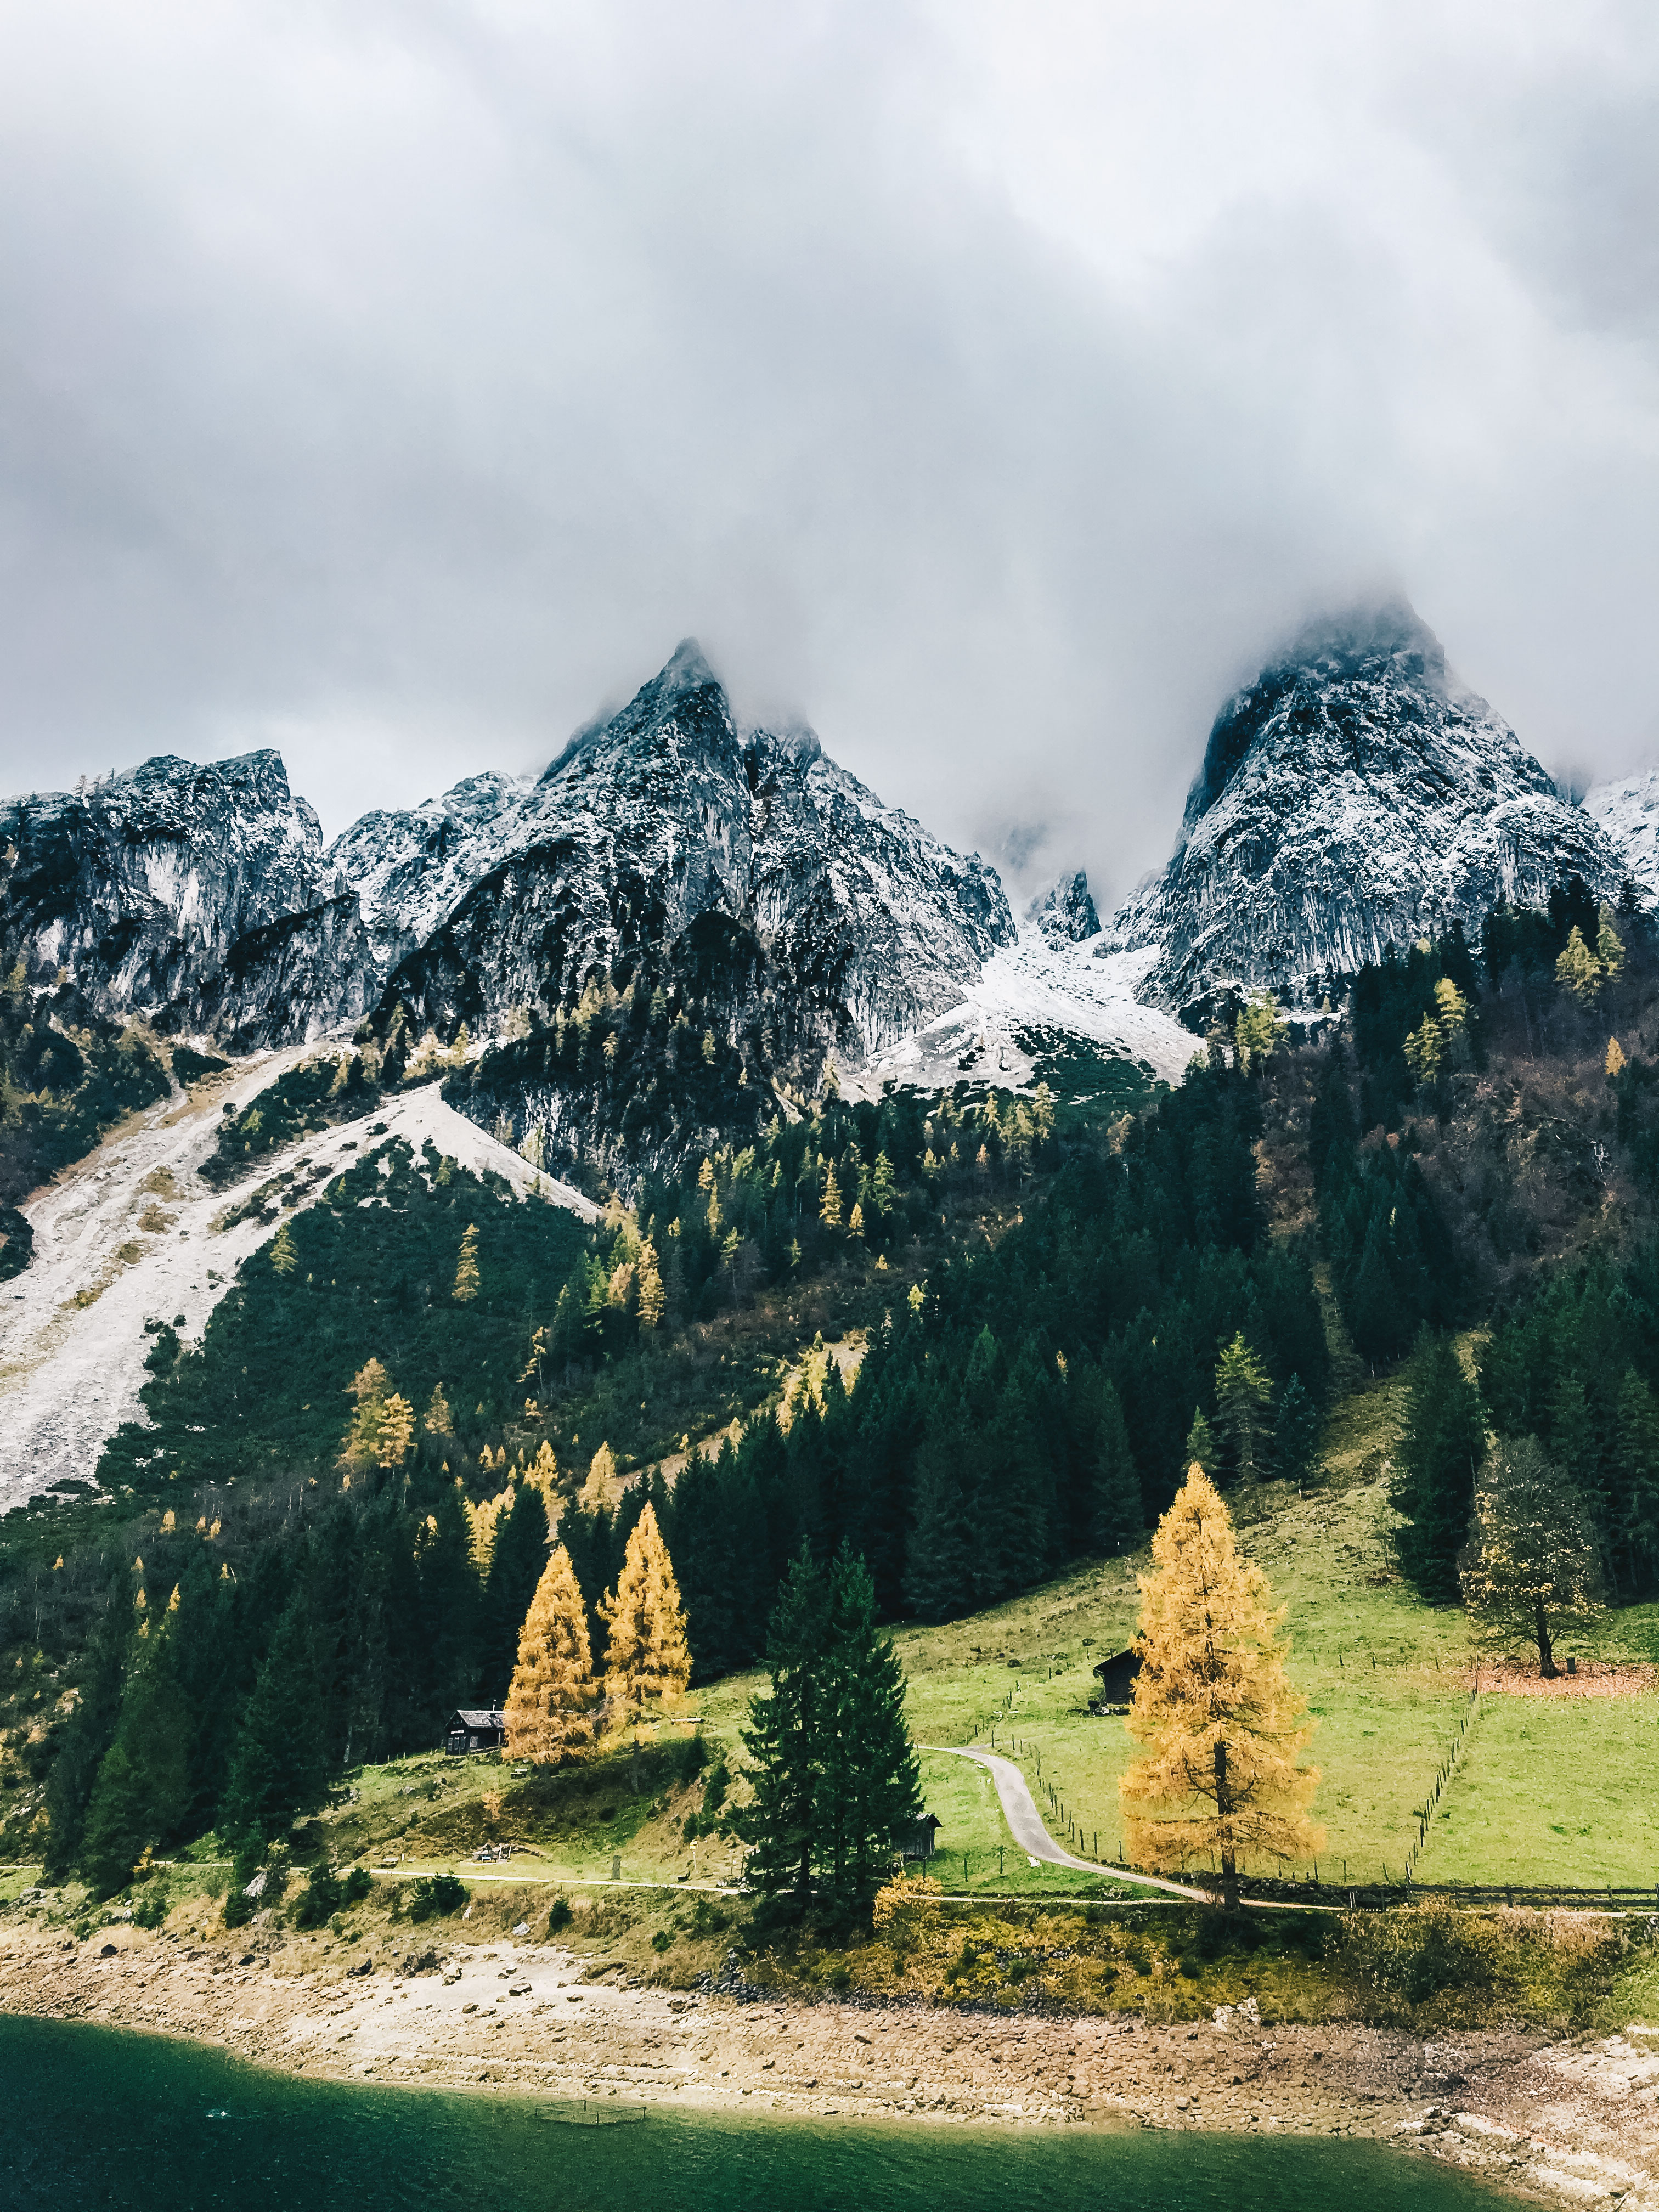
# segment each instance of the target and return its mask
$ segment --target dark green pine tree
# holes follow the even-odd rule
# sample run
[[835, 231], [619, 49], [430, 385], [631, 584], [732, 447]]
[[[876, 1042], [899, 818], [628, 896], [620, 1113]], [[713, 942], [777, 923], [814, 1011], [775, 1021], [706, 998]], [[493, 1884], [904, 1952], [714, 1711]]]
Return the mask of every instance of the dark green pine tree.
[[1650, 1589], [1659, 1575], [1659, 1406], [1650, 1386], [1632, 1368], [1626, 1370], [1618, 1393], [1614, 1463], [1623, 1503], [1623, 1540], [1631, 1585], [1638, 1589]]
[[1090, 1535], [1093, 1547], [1109, 1556], [1117, 1556], [1139, 1546], [1145, 1534], [1145, 1516], [1139, 1479], [1133, 1455], [1115, 1385], [1107, 1379], [1102, 1393], [1101, 1413], [1094, 1443], [1092, 1497]]
[[906, 1604], [926, 1621], [941, 1621], [968, 1610], [971, 1604], [972, 1547], [963, 1476], [968, 1442], [957, 1423], [931, 1431], [917, 1458], [914, 1520], [908, 1547], [903, 1587]]
[[114, 1740], [100, 1766], [89, 1807], [81, 1856], [82, 1869], [97, 1897], [106, 1897], [125, 1887], [143, 1850], [169, 1843], [179, 1832], [188, 1811], [190, 1717], [177, 1677], [168, 1614], [163, 1613], [159, 1626], [134, 1638]]
[[189, 1806], [185, 1830], [193, 1834], [210, 1826], [226, 1783], [235, 1732], [235, 1700], [226, 1694], [227, 1656], [234, 1648], [236, 1585], [219, 1576], [205, 1551], [192, 1559], [181, 1581], [181, 1606], [170, 1633], [177, 1675], [188, 1715]]
[[1364, 1244], [1346, 1306], [1346, 1317], [1356, 1349], [1369, 1363], [1393, 1357], [1401, 1346], [1401, 1316], [1389, 1263], [1389, 1242], [1385, 1217], [1374, 1212], [1365, 1231]]
[[914, 1830], [922, 1811], [918, 1763], [903, 1715], [904, 1677], [890, 1640], [877, 1632], [874, 1585], [863, 1560], [843, 1547], [829, 1571], [821, 1674], [823, 1747], [818, 1760], [814, 1848], [819, 1894], [838, 1917], [849, 1920], [864, 1917], [905, 1835]]
[[767, 1917], [798, 1917], [810, 1907], [814, 1895], [823, 1728], [822, 1668], [828, 1611], [825, 1577], [805, 1547], [790, 1567], [770, 1623], [766, 1653], [771, 1690], [750, 1702], [749, 1725], [740, 1733], [751, 1765], [752, 1802], [732, 1814], [733, 1830], [750, 1847], [744, 1879], [763, 1895]]
[[1431, 1603], [1455, 1604], [1462, 1595], [1456, 1560], [1467, 1540], [1475, 1477], [1486, 1449], [1486, 1422], [1479, 1393], [1465, 1374], [1453, 1340], [1425, 1328], [1420, 1334], [1407, 1375], [1407, 1411], [1399, 1445], [1393, 1503], [1407, 1520], [1397, 1538], [1401, 1567], [1421, 1596]]
[[1301, 1489], [1313, 1468], [1317, 1455], [1322, 1426], [1318, 1407], [1297, 1375], [1291, 1375], [1281, 1395], [1274, 1429], [1274, 1466], [1279, 1477]]
[[[701, 1451], [694, 1450], [676, 1480], [666, 1530], [667, 1543], [687, 1617], [687, 1632], [692, 1654], [694, 1684], [713, 1680], [739, 1666], [735, 1578], [726, 1520], [726, 1485]], [[729, 1438], [722, 1446], [720, 1462], [722, 1474], [730, 1478], [735, 1465]]]
[[218, 1825], [222, 1833], [244, 1844], [274, 1841], [285, 1835], [294, 1821], [316, 1809], [325, 1796], [325, 1711], [315, 1675], [308, 1608], [302, 1591], [296, 1593], [281, 1618], [242, 1720]]
[[482, 1590], [471, 1554], [469, 1527], [459, 1490], [447, 1486], [440, 1494], [432, 1519], [434, 1525], [425, 1532], [418, 1561], [418, 1599], [422, 1627], [420, 1674], [423, 1734], [433, 1743], [453, 1708], [473, 1704], [478, 1693]]
[[498, 1523], [484, 1599], [484, 1693], [494, 1704], [504, 1702], [517, 1660], [520, 1634], [549, 1556], [548, 1522], [544, 1500], [539, 1489], [528, 1482], [520, 1486], [512, 1508]]
[[128, 1645], [132, 1633], [130, 1595], [125, 1575], [112, 1587], [104, 1616], [90, 1644], [79, 1698], [47, 1782], [46, 1800], [49, 1824], [45, 1850], [46, 1872], [58, 1880], [73, 1869], [80, 1855], [88, 1812], [101, 1766], [113, 1742], [119, 1721]]

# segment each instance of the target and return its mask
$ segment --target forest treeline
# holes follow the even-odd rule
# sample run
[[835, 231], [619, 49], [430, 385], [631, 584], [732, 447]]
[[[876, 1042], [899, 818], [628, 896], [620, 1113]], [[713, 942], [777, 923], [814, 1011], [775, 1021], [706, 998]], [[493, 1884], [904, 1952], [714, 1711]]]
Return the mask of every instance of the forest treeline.
[[[1308, 1471], [1332, 1379], [1319, 1255], [1358, 1353], [1376, 1364], [1413, 1352], [1399, 1467], [1402, 1565], [1427, 1598], [1453, 1600], [1486, 1431], [1535, 1437], [1591, 1501], [1610, 1589], [1644, 1595], [1659, 1577], [1659, 1258], [1641, 1249], [1533, 1275], [1509, 1295], [1471, 1376], [1449, 1334], [1480, 1316], [1480, 1280], [1437, 1205], [1421, 1148], [1509, 1030], [1599, 1036], [1650, 948], [1633, 916], [1601, 913], [1569, 886], [1548, 912], [1490, 918], [1478, 953], [1458, 934], [1381, 962], [1355, 979], [1346, 1034], [1296, 1059], [1316, 1234], [1269, 1236], [1257, 1182], [1265, 1101], [1289, 1048], [1270, 1006], [1241, 1011], [1237, 1051], [1199, 1050], [1184, 1081], [1133, 1118], [1061, 1136], [1046, 1097], [836, 1097], [645, 1181], [598, 1226], [366, 1128], [362, 1157], [297, 1212], [269, 1205], [276, 1235], [244, 1267], [194, 1350], [157, 1317], [148, 1429], [121, 1431], [102, 1472], [171, 1510], [111, 1580], [106, 1551], [78, 1710], [53, 1730], [52, 1850], [62, 1864], [99, 1847], [94, 1790], [115, 1806], [143, 1743], [171, 1746], [145, 1820], [157, 1843], [246, 1819], [253, 1743], [298, 1805], [347, 1763], [430, 1746], [452, 1706], [502, 1698], [556, 1516], [586, 1606], [595, 1668], [605, 1664], [604, 1595], [649, 1504], [685, 1605], [696, 1680], [754, 1663], [792, 1561], [862, 1559], [878, 1619], [941, 1619], [993, 1604], [1080, 1558], [1133, 1548], [1170, 1504], [1195, 1448], [1219, 1481]], [[809, 1360], [809, 1386], [752, 1412], [715, 1454], [692, 1452], [676, 1480], [581, 1480], [601, 1437], [564, 1433], [560, 1405], [609, 1372], [647, 1400], [672, 1338], [856, 1252], [873, 1272], [981, 1194], [1022, 1200], [1020, 1218], [892, 1295], [849, 1385], [834, 1359]], [[1606, 1130], [1639, 1181], [1659, 1152], [1659, 1069], [1634, 1048], [1607, 1054]], [[289, 1087], [281, 1115], [366, 1113], [347, 1075]], [[92, 1559], [70, 1558], [61, 1580], [86, 1594]], [[154, 1640], [164, 1620], [167, 1668], [137, 1663]], [[260, 1139], [240, 1116], [225, 1149]], [[304, 1746], [285, 1770], [269, 1745]]]

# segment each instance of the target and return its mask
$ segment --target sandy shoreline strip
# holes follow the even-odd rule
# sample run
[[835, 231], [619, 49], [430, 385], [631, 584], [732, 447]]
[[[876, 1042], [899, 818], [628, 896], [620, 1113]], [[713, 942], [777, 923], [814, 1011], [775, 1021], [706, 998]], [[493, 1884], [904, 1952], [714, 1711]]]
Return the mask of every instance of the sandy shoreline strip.
[[957, 2124], [1149, 2128], [1379, 2138], [1468, 2167], [1531, 2201], [1659, 2208], [1659, 2033], [1563, 2044], [1534, 2033], [1458, 2033], [1443, 2042], [1353, 2026], [1163, 2025], [1133, 2018], [999, 2014], [927, 2007], [740, 2001], [583, 1979], [584, 1961], [555, 1946], [501, 1941], [403, 1955], [343, 1946], [319, 1962], [117, 1929], [80, 1943], [15, 1923], [0, 1931], [0, 2010], [187, 2038], [306, 2078], [668, 2104], [702, 2110]]

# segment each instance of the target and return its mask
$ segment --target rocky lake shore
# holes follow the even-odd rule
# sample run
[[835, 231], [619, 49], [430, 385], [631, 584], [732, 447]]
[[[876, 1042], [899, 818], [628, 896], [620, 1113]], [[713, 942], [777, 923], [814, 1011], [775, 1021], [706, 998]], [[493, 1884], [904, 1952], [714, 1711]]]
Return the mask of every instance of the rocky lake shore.
[[0, 1934], [0, 2010], [191, 2039], [246, 2061], [304, 2076], [567, 2100], [579, 2098], [915, 2124], [1165, 2129], [1376, 2137], [1466, 2167], [1532, 2202], [1659, 2205], [1659, 2031], [1563, 2041], [1534, 2031], [1461, 2033], [1440, 2041], [1352, 2024], [1177, 2023], [917, 2006], [787, 2002], [665, 1990], [594, 1978], [586, 1961], [555, 1945], [500, 1940], [424, 1948], [341, 1946], [318, 1957], [229, 1940], [200, 1944], [123, 1927], [82, 1941], [15, 1923]]

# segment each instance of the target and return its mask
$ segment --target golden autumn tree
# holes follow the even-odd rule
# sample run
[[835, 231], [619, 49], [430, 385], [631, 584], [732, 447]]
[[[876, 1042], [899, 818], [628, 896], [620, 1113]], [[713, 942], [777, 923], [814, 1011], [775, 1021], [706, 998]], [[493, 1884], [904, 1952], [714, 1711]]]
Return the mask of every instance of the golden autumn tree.
[[629, 1536], [617, 1589], [601, 1601], [599, 1610], [609, 1632], [605, 1694], [621, 1717], [637, 1716], [647, 1701], [661, 1705], [682, 1696], [689, 1681], [691, 1662], [680, 1594], [653, 1506], [648, 1503]]
[[1324, 1839], [1308, 1815], [1319, 1771], [1296, 1763], [1312, 1737], [1304, 1702], [1285, 1678], [1286, 1646], [1276, 1639], [1285, 1608], [1274, 1609], [1264, 1573], [1238, 1557], [1228, 1509], [1196, 1462], [1152, 1540], [1153, 1572], [1138, 1577], [1143, 1603], [1135, 1647], [1142, 1660], [1127, 1727], [1143, 1749], [1119, 1784], [1128, 1847], [1142, 1863], [1176, 1869], [1200, 1853], [1218, 1857], [1226, 1908], [1237, 1906], [1239, 1866], [1247, 1853], [1292, 1859], [1311, 1856]]
[[593, 1455], [578, 1500], [581, 1510], [590, 1515], [608, 1507], [611, 1490], [617, 1480], [617, 1462], [608, 1442], [603, 1442]]
[[477, 1231], [475, 1224], [469, 1224], [464, 1234], [459, 1251], [453, 1297], [457, 1303], [469, 1302], [477, 1296], [480, 1285], [480, 1273], [477, 1257]]
[[400, 1465], [413, 1442], [415, 1425], [413, 1407], [391, 1388], [392, 1378], [378, 1358], [370, 1358], [354, 1377], [349, 1389], [357, 1403], [337, 1463], [349, 1470], [376, 1465], [386, 1468]]
[[544, 1765], [581, 1755], [592, 1747], [599, 1689], [593, 1674], [586, 1610], [567, 1548], [561, 1544], [554, 1550], [542, 1574], [520, 1632], [517, 1660], [505, 1708], [507, 1747], [510, 1757]]
[[450, 1437], [454, 1434], [453, 1418], [441, 1383], [434, 1385], [422, 1425], [426, 1433], [434, 1437]]

